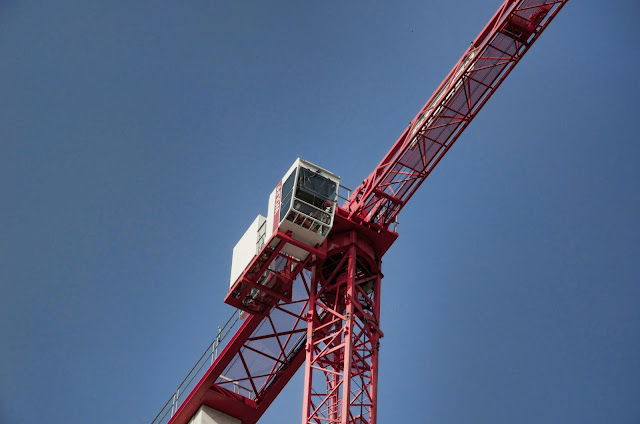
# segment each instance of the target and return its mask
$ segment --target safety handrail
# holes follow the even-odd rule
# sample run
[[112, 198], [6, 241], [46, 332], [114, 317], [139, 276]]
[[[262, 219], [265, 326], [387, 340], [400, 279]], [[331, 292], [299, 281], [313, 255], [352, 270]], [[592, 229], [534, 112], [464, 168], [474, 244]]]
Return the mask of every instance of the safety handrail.
[[238, 310], [233, 313], [223, 327], [218, 327], [218, 332], [215, 338], [195, 364], [150, 424], [165, 424], [175, 414], [184, 399], [181, 395], [189, 392], [204, 373], [208, 367], [204, 368], [206, 364], [212, 365], [218, 356], [218, 351], [221, 344], [240, 320], [243, 312]]
[[[338, 194], [338, 198], [344, 202], [348, 201], [351, 195], [352, 190], [342, 185], [339, 185]], [[346, 191], [346, 194], [342, 194], [345, 193]]]

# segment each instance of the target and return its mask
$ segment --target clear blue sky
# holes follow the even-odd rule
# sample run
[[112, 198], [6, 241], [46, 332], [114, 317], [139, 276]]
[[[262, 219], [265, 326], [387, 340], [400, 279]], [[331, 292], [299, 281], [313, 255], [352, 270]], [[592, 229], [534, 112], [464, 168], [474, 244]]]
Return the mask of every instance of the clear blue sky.
[[[312, 2], [134, 1], [7, 0], [0, 3], [0, 188], [3, 196], [0, 217], [0, 423], [149, 423], [232, 310], [221, 301], [227, 291], [232, 247], [258, 213], [266, 213], [268, 194], [298, 156], [340, 174], [344, 185], [354, 188], [374, 167], [500, 4], [499, 0]], [[640, 145], [638, 138], [640, 7], [637, 1], [573, 1], [563, 10], [400, 215], [400, 237], [384, 260], [379, 423], [394, 423], [640, 423]], [[264, 417], [262, 424], [298, 423], [300, 419], [302, 379], [297, 375]]]

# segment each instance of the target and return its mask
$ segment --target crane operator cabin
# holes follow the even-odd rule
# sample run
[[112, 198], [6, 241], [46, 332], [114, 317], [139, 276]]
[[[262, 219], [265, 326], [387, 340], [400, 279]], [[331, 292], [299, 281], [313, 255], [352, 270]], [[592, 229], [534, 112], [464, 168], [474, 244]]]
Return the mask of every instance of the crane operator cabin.
[[[261, 259], [253, 260], [258, 254], [266, 259], [269, 253], [263, 251], [266, 243], [268, 249], [275, 249], [298, 260], [305, 261], [310, 253], [304, 246], [313, 248], [321, 244], [326, 238], [332, 228], [338, 194], [339, 177], [311, 163], [298, 158], [277, 185], [269, 197], [267, 218], [259, 214], [233, 249], [230, 283], [231, 288], [240, 278], [249, 264], [255, 262], [253, 268], [260, 269]], [[272, 272], [279, 271], [283, 261], [274, 260], [258, 281], [260, 285], [270, 286], [269, 281]], [[280, 249], [276, 249], [281, 240], [276, 233], [288, 236], [299, 243], [286, 242]]]

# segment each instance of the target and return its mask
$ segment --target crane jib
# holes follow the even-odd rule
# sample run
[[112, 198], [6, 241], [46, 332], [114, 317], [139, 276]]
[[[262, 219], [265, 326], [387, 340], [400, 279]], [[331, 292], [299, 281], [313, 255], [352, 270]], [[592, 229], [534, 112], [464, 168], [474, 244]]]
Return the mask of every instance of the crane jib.
[[373, 224], [381, 228], [388, 228], [408, 200], [427, 177], [494, 92], [557, 14], [566, 1], [521, 0], [505, 2], [480, 34], [469, 47], [374, 171], [353, 193], [343, 207], [350, 211], [350, 217], [361, 222]]

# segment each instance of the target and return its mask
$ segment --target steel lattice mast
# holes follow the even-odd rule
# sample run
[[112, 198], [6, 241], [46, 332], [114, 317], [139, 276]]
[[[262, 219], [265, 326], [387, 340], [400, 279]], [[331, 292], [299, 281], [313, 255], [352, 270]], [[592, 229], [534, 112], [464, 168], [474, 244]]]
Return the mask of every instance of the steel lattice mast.
[[380, 260], [375, 248], [361, 233], [351, 230], [332, 237], [328, 247], [327, 260], [313, 267], [314, 283], [310, 294], [306, 350], [305, 387], [303, 410], [303, 423], [374, 423], [376, 414], [377, 371], [379, 340], [383, 335], [380, 329]]
[[[236, 418], [243, 424], [255, 424], [301, 365], [305, 362], [305, 379], [302, 423], [329, 424], [376, 424], [379, 339], [383, 336], [380, 318], [381, 259], [398, 236], [390, 227], [400, 211], [484, 105], [562, 8], [569, 0], [506, 0], [456, 64], [379, 164], [342, 206], [336, 207], [333, 228], [320, 246], [305, 245], [286, 232], [276, 231], [246, 267], [225, 299], [227, 303], [251, 313], [184, 400], [178, 403], [179, 390], [175, 396], [168, 423], [187, 424], [201, 405], [205, 405]], [[299, 260], [281, 251], [286, 243], [308, 253], [306, 260]], [[258, 280], [268, 268], [275, 276], [275, 283], [268, 287]], [[154, 423], [166, 422], [162, 409]]]

